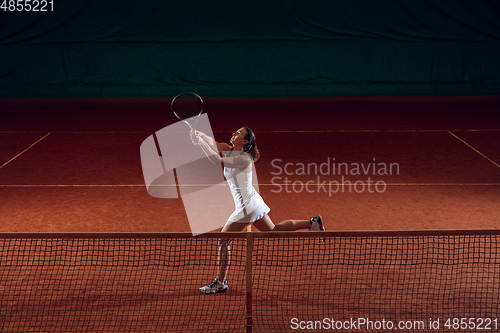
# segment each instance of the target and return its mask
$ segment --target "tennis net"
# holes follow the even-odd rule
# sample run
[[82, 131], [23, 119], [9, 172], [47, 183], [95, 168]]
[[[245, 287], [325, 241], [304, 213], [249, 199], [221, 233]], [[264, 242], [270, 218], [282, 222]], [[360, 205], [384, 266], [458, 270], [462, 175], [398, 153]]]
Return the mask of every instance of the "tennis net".
[[[194, 237], [189, 233], [139, 234], [42, 234], [0, 234], [0, 332], [295, 332], [303, 330], [316, 332], [387, 331], [404, 329], [408, 331], [434, 331], [498, 329], [498, 313], [500, 302], [500, 230], [471, 230], [467, 231], [334, 232], [256, 233], [210, 233]], [[232, 239], [228, 292], [204, 296], [198, 289], [213, 280], [216, 274], [218, 242], [222, 239]]]

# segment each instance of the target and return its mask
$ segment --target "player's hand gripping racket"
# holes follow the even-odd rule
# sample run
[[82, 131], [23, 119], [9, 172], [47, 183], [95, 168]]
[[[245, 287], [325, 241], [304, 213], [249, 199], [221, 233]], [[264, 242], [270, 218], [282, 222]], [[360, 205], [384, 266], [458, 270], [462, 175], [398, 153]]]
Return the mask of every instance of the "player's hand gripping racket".
[[182, 93], [174, 97], [171, 103], [171, 108], [175, 116], [179, 119], [185, 122], [189, 127], [192, 133], [195, 133], [195, 129], [198, 118], [202, 114], [203, 110], [203, 101], [201, 97], [195, 93], [190, 92], [186, 93]]

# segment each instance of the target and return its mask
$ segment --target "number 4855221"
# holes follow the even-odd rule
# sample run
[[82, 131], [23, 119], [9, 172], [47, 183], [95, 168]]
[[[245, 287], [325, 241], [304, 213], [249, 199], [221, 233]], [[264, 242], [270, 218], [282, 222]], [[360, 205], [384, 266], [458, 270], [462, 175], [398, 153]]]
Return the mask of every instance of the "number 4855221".
[[34, 12], [53, 11], [54, 5], [52, 0], [3, 0], [3, 1], [0, 7], [1, 10], [6, 11], [14, 12], [16, 11], [20, 12], [24, 11], [29, 12]]
[[465, 330], [467, 329], [472, 330], [498, 330], [498, 318], [491, 319], [493, 318], [448, 318], [444, 325], [447, 329], [452, 330], [450, 329], [456, 330], [460, 329]]

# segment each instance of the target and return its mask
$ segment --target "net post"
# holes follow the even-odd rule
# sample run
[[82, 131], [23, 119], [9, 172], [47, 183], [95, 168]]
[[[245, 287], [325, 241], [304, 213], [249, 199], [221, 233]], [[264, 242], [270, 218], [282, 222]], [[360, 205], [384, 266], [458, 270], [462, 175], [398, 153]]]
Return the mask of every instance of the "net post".
[[247, 230], [247, 241], [246, 264], [246, 333], [252, 333], [252, 323], [253, 325], [252, 318], [253, 320], [252, 313], [252, 262], [253, 256], [252, 258], [253, 246], [253, 233]]

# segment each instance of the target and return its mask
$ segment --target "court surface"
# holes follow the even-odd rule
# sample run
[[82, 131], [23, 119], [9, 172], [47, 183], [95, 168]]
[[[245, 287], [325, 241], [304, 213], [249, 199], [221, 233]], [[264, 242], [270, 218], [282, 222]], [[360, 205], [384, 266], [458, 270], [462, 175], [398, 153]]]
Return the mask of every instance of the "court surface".
[[[149, 196], [144, 185], [139, 149], [142, 142], [153, 133], [177, 121], [169, 109], [170, 98], [160, 99], [61, 99], [1, 100], [0, 149], [0, 232], [77, 233], [61, 239], [2, 239], [0, 285], [4, 331], [67, 332], [101, 331], [154, 332], [245, 331], [247, 259], [248, 234], [243, 234], [234, 242], [230, 292], [212, 297], [199, 294], [198, 287], [213, 280], [216, 258], [216, 236], [197, 242], [197, 238], [137, 240], [84, 238], [83, 232], [138, 233], [190, 232], [182, 199], [160, 199]], [[254, 129], [262, 156], [256, 164], [260, 193], [271, 208], [270, 216], [276, 222], [287, 219], [307, 219], [321, 213], [328, 231], [479, 229], [498, 229], [500, 220], [500, 97], [392, 97], [228, 99], [207, 98], [204, 103], [216, 140], [228, 142], [232, 132], [244, 125]], [[324, 244], [318, 238], [290, 239], [255, 239], [253, 253], [253, 284], [254, 332], [292, 332], [291, 317], [321, 319], [328, 315], [344, 319], [361, 317], [421, 320], [456, 315], [495, 316], [498, 308], [498, 251], [498, 235], [470, 238], [457, 235], [418, 237], [330, 236]]]
[[[244, 125], [254, 129], [262, 157], [256, 164], [261, 194], [272, 210], [270, 215], [275, 223], [285, 219], [307, 219], [319, 213], [325, 218], [329, 230], [377, 230], [497, 228], [500, 220], [500, 111], [500, 96], [479, 97], [390, 97], [227, 99], [207, 98], [204, 103], [216, 140], [228, 142], [232, 131]], [[169, 99], [51, 99], [1, 100], [0, 147], [0, 232], [159, 232], [190, 231], [181, 199], [156, 199], [147, 194], [142, 173], [139, 148], [144, 139], [156, 131], [177, 121], [169, 109]], [[332, 168], [327, 176], [318, 173], [306, 175], [300, 165], [329, 163]], [[333, 163], [346, 164], [333, 176]], [[393, 166], [392, 170], [381, 170], [382, 165]], [[332, 181], [343, 185], [322, 186]]]

